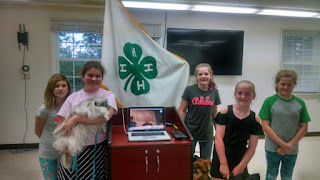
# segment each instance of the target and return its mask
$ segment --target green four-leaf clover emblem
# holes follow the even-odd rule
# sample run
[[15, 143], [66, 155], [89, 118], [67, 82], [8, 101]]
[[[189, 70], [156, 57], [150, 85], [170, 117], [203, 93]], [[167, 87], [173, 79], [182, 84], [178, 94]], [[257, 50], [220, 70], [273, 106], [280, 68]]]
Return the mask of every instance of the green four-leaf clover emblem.
[[125, 83], [124, 90], [127, 91], [127, 87], [131, 80], [131, 84], [130, 88], [131, 92], [135, 95], [139, 95], [148, 93], [150, 90], [150, 85], [147, 79], [153, 79], [158, 76], [158, 72], [155, 58], [151, 56], [148, 56], [144, 57], [141, 61], [140, 59], [142, 55], [142, 51], [141, 47], [137, 44], [126, 43], [123, 48], [124, 53], [126, 57], [120, 56], [118, 57], [119, 71], [119, 75], [121, 79], [124, 79], [128, 77], [128, 78]]

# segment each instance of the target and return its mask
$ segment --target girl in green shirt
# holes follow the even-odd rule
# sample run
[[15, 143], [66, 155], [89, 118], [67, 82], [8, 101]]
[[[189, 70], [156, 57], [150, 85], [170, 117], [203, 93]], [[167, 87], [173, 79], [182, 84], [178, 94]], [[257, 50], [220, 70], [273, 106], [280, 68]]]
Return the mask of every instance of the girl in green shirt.
[[260, 111], [259, 116], [262, 120], [262, 125], [263, 129], [266, 134], [265, 145], [267, 164], [266, 180], [276, 180], [278, 173], [280, 162], [281, 164], [281, 179], [291, 180], [293, 171], [297, 157], [298, 151], [298, 143], [307, 132], [308, 128], [308, 123], [310, 120], [306, 106], [303, 100], [292, 95], [292, 93], [297, 81], [297, 73], [291, 70], [280, 70], [275, 79], [275, 84], [276, 94], [266, 99]]

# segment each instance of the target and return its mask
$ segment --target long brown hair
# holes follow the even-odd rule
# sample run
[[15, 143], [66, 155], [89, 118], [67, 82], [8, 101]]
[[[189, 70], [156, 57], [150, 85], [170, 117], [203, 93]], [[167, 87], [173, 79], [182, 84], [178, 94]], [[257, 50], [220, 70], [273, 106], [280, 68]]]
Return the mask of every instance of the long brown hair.
[[[206, 67], [211, 75], [213, 75], [213, 71], [212, 70], [211, 66], [209, 64], [205, 63], [202, 63], [198, 64], [195, 68], [195, 70], [194, 75], [197, 76], [199, 69], [203, 67]], [[213, 80], [213, 76], [212, 77], [209, 82], [208, 87], [209, 90], [210, 88], [210, 92], [211, 90], [216, 88], [216, 84]]]
[[67, 82], [68, 88], [68, 92], [66, 97], [72, 93], [71, 88], [69, 83], [67, 79], [64, 75], [60, 74], [55, 74], [51, 76], [48, 81], [47, 86], [45, 90], [44, 97], [44, 104], [47, 109], [50, 109], [54, 107], [56, 98], [53, 92], [54, 89], [57, 82], [59, 81], [63, 81]]

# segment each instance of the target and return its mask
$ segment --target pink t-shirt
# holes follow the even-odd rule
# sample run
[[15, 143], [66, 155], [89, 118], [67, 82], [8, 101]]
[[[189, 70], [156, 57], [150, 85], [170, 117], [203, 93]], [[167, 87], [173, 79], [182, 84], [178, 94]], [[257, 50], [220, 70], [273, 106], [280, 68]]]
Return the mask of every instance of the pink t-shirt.
[[[91, 98], [98, 97], [106, 98], [108, 101], [108, 105], [114, 109], [114, 114], [117, 114], [118, 111], [117, 106], [115, 99], [115, 95], [110, 91], [105, 90], [101, 88], [100, 87], [97, 91], [88, 93], [83, 90], [83, 89], [72, 94], [66, 99], [57, 115], [61, 116], [62, 117], [66, 117], [68, 113], [70, 110], [81, 102]], [[107, 134], [103, 133], [104, 132], [99, 132], [98, 135], [97, 143], [100, 143], [107, 139]], [[95, 134], [93, 134], [91, 138], [86, 142], [86, 145], [93, 145], [95, 142]]]

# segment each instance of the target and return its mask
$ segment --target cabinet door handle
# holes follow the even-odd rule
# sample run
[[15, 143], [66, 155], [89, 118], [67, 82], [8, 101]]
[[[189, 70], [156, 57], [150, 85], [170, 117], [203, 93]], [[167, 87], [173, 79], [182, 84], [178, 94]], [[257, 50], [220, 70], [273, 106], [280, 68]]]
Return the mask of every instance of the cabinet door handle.
[[159, 173], [160, 169], [160, 159], [159, 155], [160, 151], [159, 149], [156, 150], [157, 156], [157, 165], [158, 165], [157, 169], [157, 173]]
[[160, 163], [159, 154], [157, 157], [157, 162], [158, 166], [157, 171], [159, 174], [160, 168]]
[[148, 157], [147, 156], [145, 157], [146, 163], [146, 173], [148, 173]]

